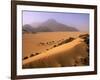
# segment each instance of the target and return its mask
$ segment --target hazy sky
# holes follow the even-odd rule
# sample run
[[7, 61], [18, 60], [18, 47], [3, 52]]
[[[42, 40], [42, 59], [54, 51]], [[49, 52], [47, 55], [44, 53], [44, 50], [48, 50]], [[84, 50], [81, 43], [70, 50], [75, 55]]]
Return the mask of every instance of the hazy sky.
[[67, 25], [74, 27], [81, 31], [88, 31], [89, 29], [89, 14], [83, 13], [84, 14], [80, 13], [66, 13], [68, 12], [64, 13], [58, 12], [57, 13], [53, 12], [42, 12], [28, 11], [23, 11], [22, 16], [23, 14], [23, 25], [28, 24], [30, 24], [40, 22], [38, 23], [43, 22], [44, 22], [48, 20], [49, 19], [55, 19], [56, 21], [64, 24]]

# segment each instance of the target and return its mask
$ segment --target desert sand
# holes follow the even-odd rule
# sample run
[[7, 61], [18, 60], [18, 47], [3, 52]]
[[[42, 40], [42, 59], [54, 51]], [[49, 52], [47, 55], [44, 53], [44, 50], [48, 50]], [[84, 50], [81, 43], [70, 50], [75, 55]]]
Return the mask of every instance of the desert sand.
[[23, 48], [22, 46], [23, 50], [22, 58], [23, 56], [23, 58], [27, 56], [29, 56], [33, 53], [41, 53], [45, 51], [50, 49], [51, 48], [55, 45], [57, 45], [66, 39], [68, 39], [70, 37], [77, 38], [80, 34], [84, 34], [81, 32], [39, 32], [35, 34], [29, 33], [23, 34], [23, 42], [22, 40], [23, 44]]
[[[51, 33], [47, 32], [49, 33], [44, 34], [46, 33], [29, 34], [25, 34], [23, 37], [23, 57], [28, 56], [28, 57], [25, 59], [24, 59], [22, 63], [24, 69], [25, 68], [37, 68], [54, 67], [58, 67], [75, 66], [80, 66], [87, 65], [88, 52], [87, 51], [88, 46], [87, 45], [84, 41], [84, 39], [77, 37], [81, 34], [82, 34], [84, 33], [74, 32], [60, 32], [56, 33], [56, 32]], [[60, 43], [66, 39], [68, 39], [70, 37], [76, 38], [70, 42], [60, 45], [57, 45], [59, 43]], [[38, 53], [39, 53], [39, 54], [35, 56], [30, 54], [33, 54], [32, 53], [31, 51], [33, 51], [33, 53]], [[30, 58], [29, 55], [31, 55], [31, 56]], [[48, 45], [47, 42], [48, 42], [49, 42]], [[56, 44], [56, 46], [54, 46], [55, 44]], [[46, 41], [46, 44], [43, 43], [45, 43]]]

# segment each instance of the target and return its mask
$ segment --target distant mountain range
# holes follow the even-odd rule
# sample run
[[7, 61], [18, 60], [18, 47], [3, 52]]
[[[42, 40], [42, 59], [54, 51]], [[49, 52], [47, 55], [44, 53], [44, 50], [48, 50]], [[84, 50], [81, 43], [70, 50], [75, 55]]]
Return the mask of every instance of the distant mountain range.
[[26, 32], [33, 32], [31, 33], [40, 32], [53, 32], [57, 31], [55, 32], [66, 31], [79, 31], [79, 30], [73, 27], [60, 23], [53, 19], [50, 19], [40, 24], [36, 27], [35, 28], [33, 23], [32, 25], [27, 24], [22, 27], [23, 33]]

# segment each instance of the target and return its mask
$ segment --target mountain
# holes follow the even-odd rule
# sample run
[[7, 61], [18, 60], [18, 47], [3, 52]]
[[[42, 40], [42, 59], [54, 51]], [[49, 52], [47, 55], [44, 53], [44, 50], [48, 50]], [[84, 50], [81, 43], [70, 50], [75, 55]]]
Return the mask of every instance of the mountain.
[[48, 19], [48, 20], [40, 24], [40, 25], [36, 27], [35, 28], [33, 23], [33, 26], [31, 25], [32, 26], [28, 25], [28, 24], [23, 26], [23, 31], [30, 32], [53, 32], [57, 31], [55, 32], [64, 31], [79, 31], [75, 28], [70, 26], [60, 23], [53, 19]]
[[28, 24], [27, 24], [23, 26], [22, 29], [23, 33], [28, 32], [32, 32], [33, 30], [32, 26], [31, 26]]
[[60, 23], [53, 19], [50, 19], [46, 21], [47, 22], [42, 23], [40, 27], [43, 29], [46, 28], [50, 29], [49, 30], [54, 32], [55, 31], [79, 31], [75, 28], [70, 26]]
[[22, 32], [25, 33], [35, 33], [37, 31], [36, 28], [35, 28], [28, 24], [24, 25], [22, 28]]

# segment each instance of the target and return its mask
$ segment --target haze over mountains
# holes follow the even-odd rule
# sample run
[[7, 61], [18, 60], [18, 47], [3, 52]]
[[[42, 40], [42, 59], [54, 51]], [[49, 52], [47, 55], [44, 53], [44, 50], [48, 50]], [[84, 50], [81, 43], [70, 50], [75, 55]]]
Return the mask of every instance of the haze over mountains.
[[22, 29], [24, 33], [25, 32], [33, 32], [31, 33], [40, 32], [57, 32], [64, 31], [62, 32], [67, 31], [79, 31], [79, 30], [73, 27], [60, 23], [53, 19], [48, 19], [48, 20], [42, 23], [39, 23], [38, 26], [35, 26], [35, 24], [30, 25], [32, 24], [25, 24]]

